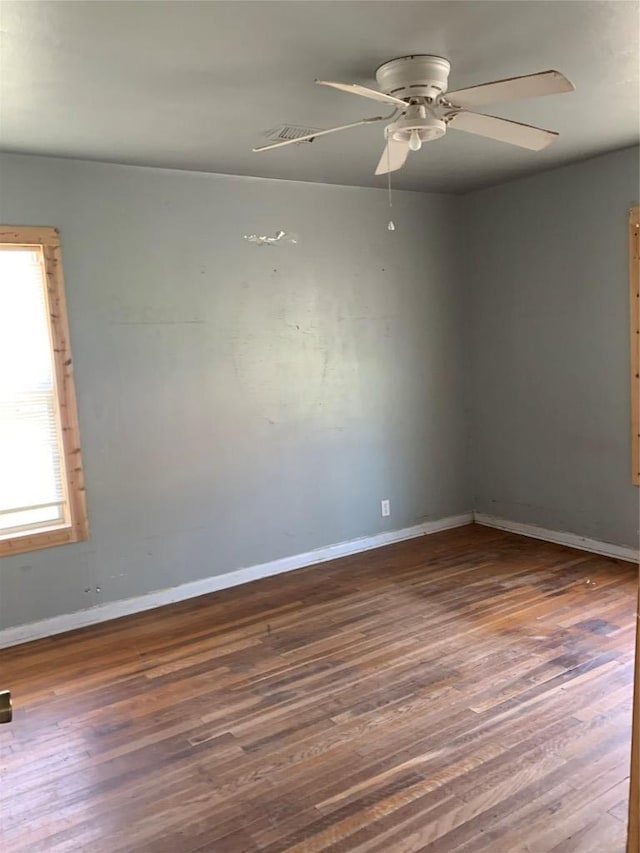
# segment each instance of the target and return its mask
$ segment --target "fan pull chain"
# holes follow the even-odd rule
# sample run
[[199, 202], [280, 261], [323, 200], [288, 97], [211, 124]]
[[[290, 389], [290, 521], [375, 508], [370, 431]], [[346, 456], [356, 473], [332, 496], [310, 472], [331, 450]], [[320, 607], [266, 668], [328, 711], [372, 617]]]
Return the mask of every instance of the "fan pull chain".
[[387, 173], [388, 185], [388, 191], [390, 214], [390, 219], [386, 228], [390, 231], [395, 231], [395, 225], [393, 221], [392, 214], [392, 199], [391, 180], [390, 157], [390, 152], [389, 141], [387, 137], [387, 143], [386, 147], [387, 153], [387, 163], [388, 169]]

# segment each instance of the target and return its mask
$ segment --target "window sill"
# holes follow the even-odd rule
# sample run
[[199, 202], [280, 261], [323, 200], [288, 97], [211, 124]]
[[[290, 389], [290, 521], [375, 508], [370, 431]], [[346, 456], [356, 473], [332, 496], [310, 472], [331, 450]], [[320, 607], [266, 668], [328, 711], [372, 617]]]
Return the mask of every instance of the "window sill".
[[27, 534], [0, 538], [0, 556], [4, 557], [52, 547], [59, 545], [68, 544], [88, 540], [88, 534], [84, 531], [79, 531], [68, 525], [63, 527], [49, 528]]

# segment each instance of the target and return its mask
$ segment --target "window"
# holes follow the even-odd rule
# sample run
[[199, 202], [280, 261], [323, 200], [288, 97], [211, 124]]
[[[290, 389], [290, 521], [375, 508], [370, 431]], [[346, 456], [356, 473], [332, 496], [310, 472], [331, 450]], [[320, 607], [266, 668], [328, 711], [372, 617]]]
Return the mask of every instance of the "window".
[[631, 399], [632, 421], [631, 427], [632, 443], [632, 482], [640, 486], [640, 207], [636, 206], [629, 210], [629, 272], [630, 294], [630, 329], [631, 351]]
[[0, 226], [0, 556], [87, 539], [88, 531], [78, 425], [64, 293], [59, 233], [53, 228]]

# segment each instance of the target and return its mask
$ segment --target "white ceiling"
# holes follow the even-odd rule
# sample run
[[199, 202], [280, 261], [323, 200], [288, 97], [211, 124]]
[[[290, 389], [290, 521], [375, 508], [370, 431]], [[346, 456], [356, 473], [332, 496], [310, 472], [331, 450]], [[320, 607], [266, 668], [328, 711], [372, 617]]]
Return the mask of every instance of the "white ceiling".
[[387, 59], [416, 52], [444, 55], [452, 62], [451, 89], [552, 68], [563, 71], [577, 86], [574, 93], [502, 105], [487, 112], [559, 131], [560, 139], [544, 152], [531, 152], [450, 129], [445, 138], [424, 146], [393, 179], [395, 186], [406, 189], [460, 192], [637, 143], [639, 132], [639, 3], [626, 0], [550, 0], [443, 2], [269, 2], [137, 2], [30, 2], [3, 0], [0, 4], [0, 145], [2, 150], [245, 175], [367, 186], [385, 186], [385, 179], [372, 175], [382, 147], [383, 125], [368, 126], [267, 153], [253, 154], [250, 147], [265, 141], [263, 131], [286, 122], [324, 128], [380, 113], [380, 104], [314, 85], [314, 77], [375, 85], [374, 69]]

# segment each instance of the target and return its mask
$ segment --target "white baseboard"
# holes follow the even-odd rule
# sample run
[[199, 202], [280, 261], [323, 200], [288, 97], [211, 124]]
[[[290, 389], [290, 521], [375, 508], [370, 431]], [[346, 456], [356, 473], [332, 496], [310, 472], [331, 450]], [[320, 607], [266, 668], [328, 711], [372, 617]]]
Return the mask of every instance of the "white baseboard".
[[550, 530], [534, 525], [516, 522], [501, 518], [493, 515], [474, 512], [473, 514], [475, 523], [538, 539], [563, 545], [569, 547], [635, 563], [640, 560], [640, 552], [635, 549], [599, 541], [567, 532]]
[[406, 528], [339, 543], [308, 552], [245, 568], [127, 599], [100, 605], [84, 610], [58, 616], [0, 631], [0, 648], [4, 648], [155, 608], [260, 579], [338, 558], [355, 554], [405, 540], [473, 523], [473, 513], [469, 512]]

